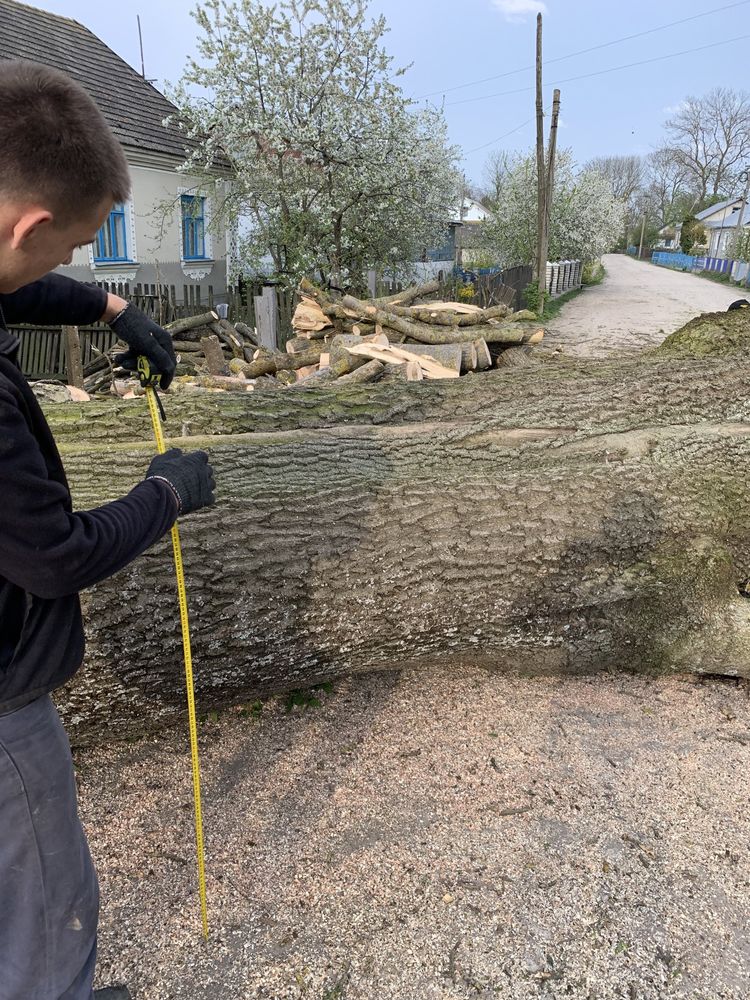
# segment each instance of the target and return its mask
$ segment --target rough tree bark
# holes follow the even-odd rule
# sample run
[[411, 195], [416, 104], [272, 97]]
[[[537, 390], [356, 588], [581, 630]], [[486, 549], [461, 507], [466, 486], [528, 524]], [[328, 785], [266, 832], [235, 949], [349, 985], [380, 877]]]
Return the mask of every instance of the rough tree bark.
[[[750, 462], [749, 363], [722, 359], [678, 360], [658, 355], [638, 361], [543, 364], [537, 368], [488, 372], [450, 381], [360, 385], [289, 392], [166, 396], [168, 436], [183, 448], [206, 447], [216, 470], [218, 505], [185, 519], [182, 525], [200, 710], [321, 681], [341, 674], [450, 660], [532, 671], [683, 670], [750, 676], [750, 602], [739, 594], [750, 574], [750, 511], [745, 474]], [[58, 700], [77, 742], [141, 731], [182, 715], [184, 702], [180, 643], [168, 539], [163, 541], [126, 570], [83, 595], [89, 643], [85, 667]], [[154, 449], [144, 400], [47, 407], [79, 510], [122, 494], [143, 476]]]

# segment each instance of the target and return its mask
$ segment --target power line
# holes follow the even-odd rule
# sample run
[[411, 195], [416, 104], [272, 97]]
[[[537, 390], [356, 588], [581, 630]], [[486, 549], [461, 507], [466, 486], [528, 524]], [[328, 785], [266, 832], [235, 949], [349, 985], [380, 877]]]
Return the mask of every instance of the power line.
[[[745, 34], [713, 43], [665, 55], [637, 61], [552, 82], [551, 86], [558, 86], [563, 84], [640, 66], [646, 65], [722, 46], [750, 38], [750, 34]], [[535, 89], [531, 86], [504, 92], [500, 92], [473, 98], [469, 98], [450, 103], [445, 106], [450, 107], [494, 98], [528, 92]]]
[[526, 121], [520, 125], [498, 137], [481, 145], [468, 150], [464, 150], [464, 156], [475, 152], [497, 143], [519, 131], [526, 126], [532, 123], [534, 120], [533, 118]]
[[[549, 60], [545, 60], [543, 65], [547, 66], [564, 60], [612, 46], [620, 43], [642, 37], [708, 16], [731, 9], [747, 5], [750, 0], [737, 0], [735, 2], [636, 33], [599, 44]], [[484, 78], [446, 88], [423, 95], [415, 100], [421, 100], [429, 97], [443, 94], [514, 75], [535, 68], [532, 64], [520, 68]], [[514, 93], [519, 91], [512, 91], [508, 93]]]

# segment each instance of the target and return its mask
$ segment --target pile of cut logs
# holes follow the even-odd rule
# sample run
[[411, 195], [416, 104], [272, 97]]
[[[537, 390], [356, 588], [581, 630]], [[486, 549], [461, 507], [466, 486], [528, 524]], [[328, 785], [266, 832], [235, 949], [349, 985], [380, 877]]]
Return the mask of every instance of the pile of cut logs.
[[[165, 328], [173, 337], [173, 344], [178, 361], [176, 377], [184, 377], [208, 388], [247, 388], [246, 379], [233, 377], [228, 364], [233, 359], [252, 360], [260, 342], [254, 330], [240, 322], [233, 324], [219, 318], [215, 312], [209, 311], [203, 314], [177, 320]], [[107, 353], [97, 352], [88, 365], [84, 366], [84, 388], [88, 393], [109, 392], [123, 396], [134, 395], [132, 374], [116, 365], [113, 357], [127, 349], [120, 343]], [[233, 386], [226, 383], [242, 381], [242, 385]]]
[[[304, 280], [300, 288], [301, 300], [292, 319], [295, 336], [286, 345], [287, 353], [306, 362], [297, 371], [296, 386], [391, 380], [412, 380], [451, 378], [491, 368], [528, 364], [531, 347], [541, 341], [545, 333], [528, 310], [515, 313], [505, 304], [487, 308], [456, 302], [435, 301], [428, 298], [440, 289], [437, 282], [412, 287], [387, 298], [360, 300], [348, 295], [336, 300]], [[264, 358], [261, 351], [251, 366], [234, 363], [230, 366], [256, 378], [262, 364], [264, 374], [279, 375], [270, 366], [275, 358]], [[285, 360], [282, 369], [290, 368]]]
[[[439, 290], [438, 282], [412, 287], [387, 298], [360, 300], [348, 295], [336, 299], [304, 280], [300, 287], [300, 300], [293, 317], [294, 336], [287, 341], [285, 352], [261, 346], [256, 333], [243, 323], [232, 324], [212, 312], [179, 320], [168, 326], [178, 359], [175, 388], [196, 388], [240, 391], [314, 387], [381, 381], [412, 381], [451, 378], [496, 367], [512, 367], [537, 363], [531, 356], [532, 347], [543, 339], [544, 331], [528, 311], [513, 313], [506, 304], [487, 308], [456, 302], [435, 301], [428, 298]], [[130, 373], [116, 368], [112, 359], [121, 346], [106, 354], [99, 354], [84, 370], [86, 392], [92, 393], [106, 391], [123, 396], [136, 394]]]

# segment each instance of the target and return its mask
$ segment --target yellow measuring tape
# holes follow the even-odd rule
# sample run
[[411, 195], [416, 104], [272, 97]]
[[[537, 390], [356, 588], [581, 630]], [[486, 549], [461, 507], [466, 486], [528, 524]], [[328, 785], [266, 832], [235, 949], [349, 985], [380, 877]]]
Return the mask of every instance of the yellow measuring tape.
[[[187, 693], [192, 766], [197, 857], [202, 924], [204, 937], [208, 940], [208, 926], [203, 832], [198, 747], [191, 645], [182, 553], [178, 527], [176, 521], [171, 530], [182, 633]], [[166, 449], [154, 383], [158, 376], [152, 376], [147, 358], [140, 357], [138, 361], [138, 374], [146, 394], [158, 452], [163, 455]]]

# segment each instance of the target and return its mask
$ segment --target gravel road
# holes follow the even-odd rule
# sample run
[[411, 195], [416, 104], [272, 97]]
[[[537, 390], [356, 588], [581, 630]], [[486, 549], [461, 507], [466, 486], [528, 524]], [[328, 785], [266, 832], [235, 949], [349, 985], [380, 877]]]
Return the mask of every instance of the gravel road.
[[603, 357], [614, 351], [637, 350], [656, 345], [667, 335], [700, 313], [725, 310], [732, 301], [743, 296], [740, 291], [691, 274], [636, 261], [623, 255], [611, 254], [602, 258], [607, 274], [602, 284], [586, 289], [562, 309], [561, 313], [551, 324], [544, 344], [550, 347], [561, 346], [566, 353], [582, 356]]
[[[102, 885], [99, 984], [126, 980], [137, 1000], [733, 1000], [750, 997], [750, 684], [679, 676], [650, 679], [623, 675], [572, 678], [506, 676], [455, 663], [428, 671], [379, 674], [339, 681], [313, 705], [286, 710], [283, 699], [229, 711], [200, 725], [211, 937], [207, 946], [201, 939], [194, 861], [189, 751], [183, 730], [76, 754], [81, 805]], [[704, 280], [613, 256], [607, 259], [608, 278], [566, 306], [549, 339], [571, 353], [596, 355], [650, 345], [700, 311], [725, 308], [737, 293]]]

